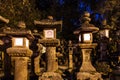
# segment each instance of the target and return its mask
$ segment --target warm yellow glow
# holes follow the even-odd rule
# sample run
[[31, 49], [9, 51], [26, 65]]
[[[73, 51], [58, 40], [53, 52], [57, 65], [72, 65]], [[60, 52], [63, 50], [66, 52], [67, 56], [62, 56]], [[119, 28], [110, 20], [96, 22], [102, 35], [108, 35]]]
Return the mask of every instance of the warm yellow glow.
[[101, 29], [100, 34], [101, 37], [105, 37], [109, 38], [109, 30], [107, 29], [103, 30], [102, 31]]
[[26, 39], [26, 47], [29, 47], [29, 41], [30, 40]]
[[90, 41], [90, 35], [91, 34], [88, 33], [84, 34], [84, 41]]
[[46, 51], [46, 47], [43, 47], [42, 49], [42, 53], [45, 53]]
[[81, 42], [81, 35], [79, 35], [79, 42]]
[[23, 38], [15, 38], [14, 45], [15, 46], [23, 46]]
[[109, 30], [106, 29], [105, 32], [105, 36], [109, 38]]
[[45, 38], [54, 38], [54, 30], [44, 30], [45, 36]]

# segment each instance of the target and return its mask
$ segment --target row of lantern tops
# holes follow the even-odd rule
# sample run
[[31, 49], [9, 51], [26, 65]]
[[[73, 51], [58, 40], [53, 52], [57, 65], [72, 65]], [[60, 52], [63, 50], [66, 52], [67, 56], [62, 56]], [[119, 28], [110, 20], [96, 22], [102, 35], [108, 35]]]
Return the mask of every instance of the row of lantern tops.
[[[29, 41], [28, 39], [33, 39], [34, 37], [30, 30], [26, 30], [25, 28], [26, 26], [24, 22], [22, 21], [21, 20], [18, 24], [18, 28], [20, 29], [12, 29], [8, 27], [3, 29], [3, 32], [0, 33], [2, 37], [5, 33], [5, 35], [11, 36], [13, 37], [14, 45], [15, 46], [20, 46], [24, 45], [25, 46], [30, 46], [28, 45]], [[95, 25], [88, 23], [92, 20], [88, 17], [90, 17], [90, 13], [86, 12], [85, 12], [82, 17], [81, 21], [83, 22], [81, 26], [73, 32], [74, 34], [79, 35], [79, 42], [86, 43], [92, 43], [93, 39], [92, 41], [93, 38], [92, 33], [96, 32], [100, 29], [94, 26]], [[62, 21], [57, 21], [53, 20], [53, 17], [51, 16], [49, 16], [48, 19], [40, 20], [42, 21], [36, 21], [35, 19], [34, 24], [37, 26], [38, 30], [41, 29], [43, 30], [43, 39], [55, 39], [56, 37], [56, 31], [61, 31], [62, 29]], [[104, 28], [106, 29], [100, 33], [102, 34], [105, 34], [108, 38], [109, 36], [109, 32], [108, 28]], [[0, 16], [0, 20], [6, 23], [9, 23], [9, 20], [4, 18], [5, 17]], [[34, 33], [38, 33], [37, 30], [34, 30]]]

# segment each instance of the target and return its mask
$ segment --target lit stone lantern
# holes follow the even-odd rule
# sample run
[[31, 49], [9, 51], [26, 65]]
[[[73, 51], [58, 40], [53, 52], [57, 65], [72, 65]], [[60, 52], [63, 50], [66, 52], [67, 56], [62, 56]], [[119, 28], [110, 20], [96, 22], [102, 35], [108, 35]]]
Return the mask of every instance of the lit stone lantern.
[[99, 52], [99, 59], [97, 59], [101, 62], [104, 62], [108, 60], [108, 51], [107, 47], [109, 40], [109, 32], [111, 28], [108, 24], [107, 26], [107, 21], [108, 20], [104, 19], [101, 24], [99, 32], [100, 37], [99, 48], [100, 46], [99, 50], [100, 54]]
[[47, 72], [43, 73], [42, 77], [39, 77], [39, 80], [49, 79], [51, 77], [52, 80], [56, 80], [56, 76], [58, 80], [62, 80], [61, 75], [55, 72], [58, 70], [58, 63], [56, 55], [57, 55], [56, 52], [56, 45], [57, 47], [60, 43], [59, 39], [56, 39], [56, 34], [59, 30], [60, 32], [62, 28], [62, 21], [57, 21], [53, 20], [53, 17], [52, 16], [48, 16], [48, 19], [44, 19], [40, 21], [36, 21], [35, 19], [34, 23], [37, 27], [39, 31], [43, 31], [43, 38], [41, 39], [39, 39], [39, 44], [41, 44], [46, 47], [46, 51], [47, 65]]
[[24, 29], [25, 28], [25, 24], [23, 29], [23, 27], [24, 22], [23, 23], [22, 21], [21, 28], [19, 24], [19, 28], [13, 29], [4, 29], [4, 32], [6, 35], [7, 36], [11, 38], [12, 38], [12, 46], [9, 48], [7, 50], [8, 55], [11, 56], [12, 60], [14, 60], [15, 64], [14, 62], [15, 66], [14, 79], [15, 80], [28, 80], [28, 61], [32, 54], [32, 50], [29, 49], [29, 40], [33, 40], [34, 38], [34, 36], [32, 35], [30, 30], [29, 30]]
[[109, 35], [110, 27], [111, 26], [107, 25], [107, 22], [105, 18], [102, 22], [101, 28], [99, 32], [100, 34], [101, 39], [103, 37], [109, 38]]
[[79, 47], [81, 48], [82, 52], [82, 58], [83, 56], [82, 60], [82, 64], [78, 73], [77, 74], [77, 80], [88, 80], [86, 79], [95, 80], [102, 80], [101, 75], [101, 74], [97, 72], [95, 68], [93, 66], [90, 59], [91, 59], [90, 56], [90, 55], [92, 51], [92, 49], [94, 49], [97, 45], [96, 43], [92, 43], [93, 41], [93, 34], [91, 33], [94, 33], [98, 31], [100, 29], [98, 28], [93, 25], [89, 23], [91, 19], [89, 18], [90, 16], [91, 15], [87, 12], [85, 12], [82, 18], [82, 22], [83, 22], [80, 27], [76, 30], [75, 29], [74, 34], [78, 35], [79, 37]]

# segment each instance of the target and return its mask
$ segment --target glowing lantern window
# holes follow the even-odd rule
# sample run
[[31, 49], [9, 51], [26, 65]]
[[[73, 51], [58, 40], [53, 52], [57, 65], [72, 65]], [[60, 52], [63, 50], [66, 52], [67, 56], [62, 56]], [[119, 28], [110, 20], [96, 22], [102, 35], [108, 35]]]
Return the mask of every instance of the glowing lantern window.
[[26, 47], [29, 47], [29, 41], [30, 40], [26, 39]]
[[45, 39], [46, 38], [54, 38], [54, 30], [44, 30]]
[[100, 35], [101, 37], [105, 37], [109, 38], [109, 30], [107, 29], [102, 30], [100, 31]]
[[23, 38], [14, 38], [14, 46], [23, 46]]
[[81, 42], [81, 35], [79, 35], [79, 42]]
[[29, 40], [26, 38], [21, 38], [19, 37], [15, 38], [14, 36], [12, 43], [14, 48], [15, 47], [24, 47], [29, 48]]
[[105, 36], [109, 38], [109, 30], [107, 28], [105, 31]]
[[84, 35], [84, 41], [90, 41], [91, 39], [91, 37], [89, 33], [82, 34]]

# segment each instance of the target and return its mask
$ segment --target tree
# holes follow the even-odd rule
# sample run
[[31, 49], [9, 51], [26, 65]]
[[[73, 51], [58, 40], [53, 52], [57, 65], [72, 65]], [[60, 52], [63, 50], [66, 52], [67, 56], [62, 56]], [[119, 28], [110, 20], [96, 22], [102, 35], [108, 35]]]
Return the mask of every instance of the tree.
[[20, 21], [24, 21], [27, 25], [28, 26], [30, 27], [28, 28], [32, 28], [33, 26], [33, 20], [38, 19], [36, 18], [41, 18], [41, 14], [37, 8], [35, 8], [35, 0], [30, 1], [32, 0], [21, 0], [23, 1], [19, 0], [0, 0], [0, 15], [1, 15], [9, 19], [10, 19], [10, 21], [9, 26], [12, 27], [16, 26], [19, 20]]

